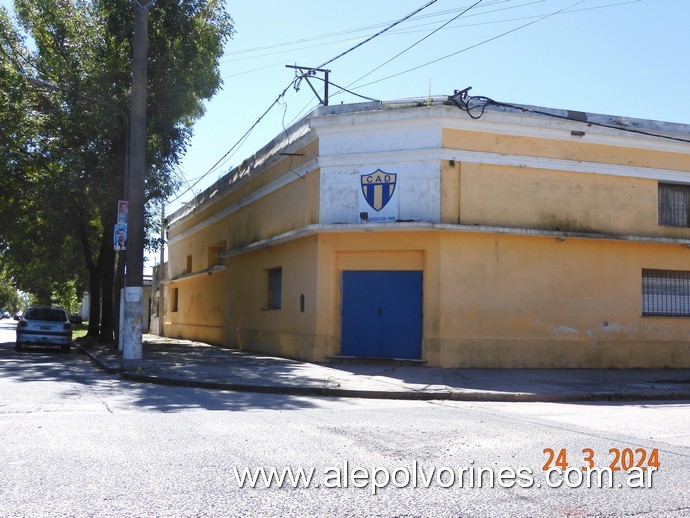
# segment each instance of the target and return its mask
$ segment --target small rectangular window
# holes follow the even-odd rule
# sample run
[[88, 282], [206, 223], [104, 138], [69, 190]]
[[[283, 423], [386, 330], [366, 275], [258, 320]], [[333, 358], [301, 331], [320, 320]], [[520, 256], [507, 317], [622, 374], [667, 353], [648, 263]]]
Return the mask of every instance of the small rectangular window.
[[178, 310], [178, 288], [172, 288], [171, 290], [170, 303], [171, 312], [177, 312]]
[[267, 309], [281, 309], [282, 277], [282, 268], [278, 268], [274, 268], [267, 271], [268, 275], [268, 292]]
[[658, 223], [663, 226], [690, 227], [690, 185], [672, 184], [668, 184], [658, 183]]
[[690, 317], [690, 271], [652, 270], [644, 269], [642, 273], [642, 316]]
[[186, 258], [186, 273], [191, 273], [192, 271], [192, 256], [190, 255], [189, 254]]
[[225, 249], [225, 244], [221, 244], [213, 246], [208, 248], [208, 268], [215, 266], [223, 265], [224, 262], [220, 255]]

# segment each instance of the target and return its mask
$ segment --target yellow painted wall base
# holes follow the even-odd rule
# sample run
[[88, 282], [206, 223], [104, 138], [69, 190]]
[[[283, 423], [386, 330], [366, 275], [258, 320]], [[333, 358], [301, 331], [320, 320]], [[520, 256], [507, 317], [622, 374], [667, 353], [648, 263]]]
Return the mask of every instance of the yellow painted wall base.
[[690, 368], [690, 349], [686, 342], [658, 342], [614, 341], [600, 342], [541, 340], [497, 339], [468, 340], [433, 339], [426, 341], [425, 346], [430, 353], [429, 364], [452, 368], [532, 368], [536, 369], [553, 368], [621, 369], [626, 368]]
[[325, 362], [328, 356], [336, 353], [333, 337], [329, 336], [319, 336], [276, 332], [270, 333], [253, 332], [242, 332], [241, 350], [259, 352], [264, 354], [316, 362]]
[[236, 347], [236, 343], [232, 338], [228, 331], [222, 328], [215, 326], [210, 326], [187, 324], [182, 325], [166, 323], [164, 326], [164, 334], [169, 337], [203, 342], [213, 345], [219, 345], [227, 347]]
[[[690, 254], [687, 248], [675, 245], [575, 238], [562, 241], [551, 237], [458, 231], [416, 232], [325, 233], [260, 250], [233, 259], [227, 272], [214, 276], [214, 283], [180, 283], [181, 308], [173, 318], [189, 312], [218, 314], [219, 325], [167, 322], [164, 333], [169, 336], [191, 339], [266, 354], [317, 362], [327, 362], [329, 356], [340, 354], [342, 272], [350, 270], [418, 270], [423, 272], [423, 326], [422, 359], [430, 366], [459, 368], [690, 368], [690, 343], [683, 338], [689, 335], [687, 318], [642, 317], [640, 276], [643, 268], [683, 269]], [[282, 307], [278, 310], [265, 310], [262, 299], [267, 267], [283, 267]], [[226, 293], [223, 308], [205, 296], [210, 288], [216, 293]]]

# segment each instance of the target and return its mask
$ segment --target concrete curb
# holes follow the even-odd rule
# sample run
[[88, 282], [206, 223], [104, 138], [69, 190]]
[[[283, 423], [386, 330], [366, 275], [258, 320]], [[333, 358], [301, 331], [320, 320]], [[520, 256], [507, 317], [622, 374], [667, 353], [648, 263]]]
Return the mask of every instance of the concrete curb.
[[124, 371], [123, 367], [117, 366], [117, 367], [109, 365], [105, 362], [101, 361], [97, 356], [93, 354], [88, 350], [81, 346], [77, 346], [78, 351], [82, 354], [88, 357], [95, 366], [100, 370], [108, 374], [118, 374]]
[[385, 391], [308, 387], [209, 382], [169, 377], [135, 374], [123, 370], [119, 377], [132, 381], [151, 384], [241, 392], [299, 396], [314, 396], [338, 398], [355, 398], [388, 400], [431, 401], [500, 402], [610, 402], [666, 400], [690, 400], [690, 393], [662, 393], [658, 394], [640, 393], [621, 394], [617, 393], [589, 393], [585, 394], [565, 393], [537, 394], [533, 393], [477, 392], [452, 391], [446, 392], [398, 391]]
[[121, 365], [115, 366], [103, 361], [97, 356], [79, 345], [79, 350], [84, 354], [102, 371], [108, 374], [117, 374], [120, 378], [130, 381], [150, 384], [240, 392], [283, 395], [394, 400], [490, 402], [615, 402], [665, 400], [690, 400], [690, 391], [650, 393], [646, 392], [623, 393], [601, 392], [579, 393], [528, 393], [506, 392], [468, 391], [384, 391], [302, 386], [268, 385], [203, 381], [181, 378], [133, 373]]

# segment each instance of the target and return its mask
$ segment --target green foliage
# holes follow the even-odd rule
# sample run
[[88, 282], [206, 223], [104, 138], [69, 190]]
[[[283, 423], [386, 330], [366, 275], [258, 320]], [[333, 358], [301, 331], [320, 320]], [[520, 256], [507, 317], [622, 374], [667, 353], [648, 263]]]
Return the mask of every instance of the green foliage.
[[22, 301], [19, 294], [3, 271], [0, 271], [0, 310], [6, 310], [13, 313], [22, 308], [23, 310]]
[[[135, 3], [130, 0], [66, 0], [52, 3], [44, 0], [14, 0], [18, 23], [16, 27], [6, 12], [0, 9], [0, 125], [4, 134], [0, 141], [0, 188], [4, 189], [0, 206], [0, 255], [17, 287], [32, 294], [38, 302], [48, 302], [56, 294], [67, 302], [88, 285], [109, 292], [108, 277], [102, 271], [114, 268], [111, 238], [117, 203], [124, 193], [131, 81], [132, 35]], [[204, 114], [204, 101], [214, 95], [221, 83], [218, 64], [225, 42], [232, 36], [232, 22], [221, 0], [177, 0], [156, 2], [149, 10], [148, 81], [146, 200], [167, 199], [179, 185], [173, 171], [189, 144], [194, 122]], [[26, 79], [35, 76], [59, 88], [40, 88]], [[158, 217], [147, 211], [147, 229], [158, 229]]]
[[81, 301], [81, 296], [83, 292], [79, 292], [79, 285], [73, 280], [71, 280], [58, 287], [53, 294], [53, 299], [52, 303], [65, 309], [70, 314], [75, 314], [79, 312]]

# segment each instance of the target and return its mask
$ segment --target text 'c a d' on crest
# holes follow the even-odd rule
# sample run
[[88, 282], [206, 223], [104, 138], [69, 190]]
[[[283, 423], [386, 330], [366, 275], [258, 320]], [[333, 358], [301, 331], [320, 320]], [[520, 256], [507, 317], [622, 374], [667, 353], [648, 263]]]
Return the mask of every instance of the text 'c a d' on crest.
[[395, 190], [397, 178], [397, 174], [387, 173], [379, 169], [368, 175], [361, 175], [361, 186], [363, 194], [369, 206], [378, 211], [384, 208], [391, 199]]

